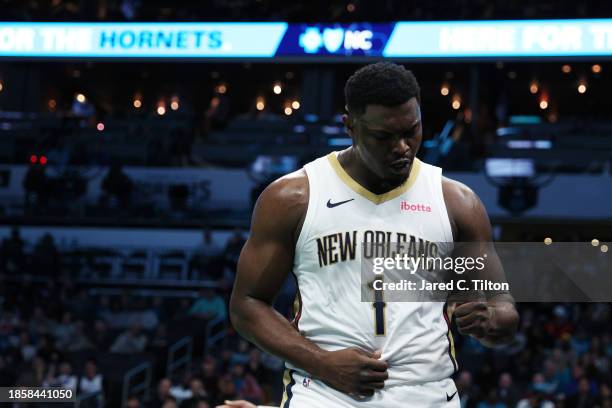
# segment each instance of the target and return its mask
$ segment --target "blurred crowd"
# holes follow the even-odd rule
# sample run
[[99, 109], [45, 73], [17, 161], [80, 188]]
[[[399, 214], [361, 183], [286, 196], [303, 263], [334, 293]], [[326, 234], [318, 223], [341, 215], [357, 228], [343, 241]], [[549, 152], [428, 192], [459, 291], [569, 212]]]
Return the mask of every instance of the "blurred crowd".
[[458, 338], [460, 371], [456, 378], [463, 408], [541, 408], [566, 407], [579, 408], [612, 406], [610, 359], [612, 355], [612, 332], [609, 325], [611, 309], [609, 304], [589, 303], [556, 304], [552, 303], [526, 303], [518, 305], [522, 324], [513, 345], [497, 350], [487, 350], [471, 338]]
[[51, 19], [63, 21], [84, 20], [119, 21], [166, 21], [170, 20], [187, 21], [204, 21], [255, 20], [272, 21], [283, 20], [300, 22], [317, 20], [334, 21], [388, 21], [390, 14], [396, 19], [411, 20], [439, 20], [513, 18], [573, 18], [600, 17], [605, 14], [610, 14], [610, 6], [604, 2], [537, 1], [533, 0], [523, 1], [521, 7], [515, 7], [507, 2], [497, 1], [486, 1], [468, 2], [455, 0], [445, 3], [445, 7], [438, 7], [433, 3], [422, 0], [405, 1], [395, 0], [374, 1], [370, 0], [336, 0], [328, 2], [302, 3], [289, 3], [276, 0], [259, 0], [255, 1], [239, 0], [223, 1], [217, 0], [204, 4], [193, 1], [181, 1], [171, 6], [157, 1], [127, 0], [101, 0], [93, 1], [71, 0], [55, 0], [19, 2], [12, 0], [4, 0], [1, 4], [3, 9], [11, 11], [10, 19], [23, 20]]
[[[80, 286], [60, 273], [41, 280], [10, 280], [19, 264], [15, 255], [24, 246], [17, 234], [3, 243], [3, 281], [0, 288], [0, 384], [70, 386], [81, 395], [92, 394], [85, 405], [93, 407], [112, 406], [119, 396], [121, 375], [129, 368], [120, 365], [129, 358], [152, 362], [154, 375], [149, 396], [134, 394], [126, 402], [129, 407], [200, 408], [211, 407], [227, 399], [241, 398], [257, 403], [278, 403], [282, 388], [282, 361], [251, 346], [234, 332], [228, 322], [227, 309], [229, 286], [171, 295], [161, 293], [144, 296], [136, 294], [125, 287], [116, 294], [101, 294], [99, 288]], [[455, 336], [460, 372], [455, 376], [463, 408], [535, 408], [564, 407], [580, 408], [612, 406], [610, 359], [612, 355], [611, 309], [609, 304], [595, 303], [520, 303], [521, 326], [514, 342], [509, 346], [494, 350], [484, 348], [473, 338]], [[164, 360], [170, 345], [183, 336], [191, 336], [195, 339], [193, 361], [186, 367], [168, 376]], [[223, 340], [210, 349], [203, 349], [206, 323], [216, 319], [225, 321]], [[208, 256], [224, 251], [204, 236], [198, 268], [206, 275]], [[289, 316], [290, 302], [284, 302], [280, 309]], [[124, 356], [117, 362], [112, 356]]]
[[[271, 394], [271, 383], [281, 376], [282, 362], [270, 356], [266, 356], [239, 339], [233, 331], [227, 327], [221, 347], [209, 350], [203, 350], [206, 323], [216, 319], [227, 321], [227, 290], [202, 289], [196, 296], [135, 296], [126, 291], [118, 295], [90, 295], [88, 290], [77, 287], [68, 279], [51, 279], [43, 281], [1, 282], [0, 291], [0, 385], [53, 386], [74, 389], [79, 396], [93, 394], [82, 406], [90, 407], [117, 406], [122, 376], [130, 367], [125, 367], [125, 360], [135, 364], [140, 360], [152, 362], [154, 380], [163, 377], [156, 395], [146, 399], [142, 394], [130, 397], [130, 406], [149, 407], [204, 407], [221, 402], [225, 399], [239, 397], [262, 402], [265, 398], [264, 390]], [[165, 358], [168, 354], [168, 347], [184, 336], [192, 336], [194, 352], [199, 356], [183, 370], [173, 373], [174, 377], [166, 378]]]

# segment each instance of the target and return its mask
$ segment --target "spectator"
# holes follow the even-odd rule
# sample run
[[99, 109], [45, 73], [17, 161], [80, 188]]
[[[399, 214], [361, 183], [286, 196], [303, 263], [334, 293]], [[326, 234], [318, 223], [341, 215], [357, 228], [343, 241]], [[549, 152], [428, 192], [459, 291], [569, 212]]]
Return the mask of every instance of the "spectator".
[[137, 396], [129, 396], [126, 402], [126, 408], [141, 408], [141, 403]]
[[152, 330], [156, 328], [159, 323], [159, 320], [156, 311], [152, 307], [147, 305], [147, 301], [143, 298], [138, 300], [135, 305], [135, 312], [132, 317], [146, 330]]
[[221, 404], [227, 400], [233, 400], [237, 398], [237, 395], [235, 385], [230, 375], [227, 374], [219, 376], [217, 384], [217, 388], [218, 390], [217, 395], [216, 404]]
[[116, 161], [110, 168], [102, 183], [102, 189], [103, 193], [102, 200], [104, 204], [110, 199], [118, 200], [119, 205], [123, 208], [129, 207], [131, 196], [133, 189], [133, 182], [123, 171], [121, 164]]
[[20, 357], [23, 362], [28, 363], [36, 356], [37, 350], [36, 346], [32, 344], [28, 332], [24, 331], [20, 333], [20, 346], [19, 344], [20, 352]]
[[232, 378], [237, 393], [240, 398], [249, 400], [257, 404], [261, 403], [263, 400], [263, 392], [258, 382], [251, 374], [247, 373], [244, 364], [235, 364], [232, 369]]
[[165, 352], [168, 345], [168, 338], [167, 329], [165, 324], [160, 324], [156, 329], [151, 340], [148, 345], [149, 350], [155, 353], [160, 353]]
[[581, 377], [578, 382], [578, 393], [568, 398], [568, 406], [575, 408], [589, 408], [595, 406], [595, 399], [591, 392], [591, 385], [587, 377]]
[[512, 377], [510, 373], [505, 372], [500, 375], [498, 383], [498, 391], [500, 402], [503, 402], [506, 406], [510, 407], [514, 407], [518, 399], [518, 391], [514, 385]]
[[212, 288], [205, 288], [200, 290], [200, 296], [194, 303], [189, 310], [189, 315], [199, 319], [209, 320], [217, 318], [221, 318], [225, 319], [227, 315], [226, 306], [225, 302], [220, 296], [216, 294]]
[[505, 404], [499, 401], [498, 395], [496, 389], [493, 388], [488, 391], [486, 400], [485, 401], [481, 401], [477, 406], [477, 408], [510, 408]]
[[51, 335], [46, 335], [41, 337], [40, 335], [37, 348], [37, 355], [43, 358], [44, 360], [49, 361], [51, 358], [51, 356], [57, 353], [57, 349], [55, 347], [53, 339]]
[[59, 350], [66, 345], [71, 342], [76, 333], [76, 328], [72, 320], [72, 316], [70, 312], [64, 312], [60, 323], [56, 325], [53, 331], [53, 334], [56, 340], [56, 346]]
[[261, 362], [261, 351], [256, 348], [252, 348], [249, 352], [249, 358], [246, 369], [247, 369], [247, 372], [257, 379], [265, 378], [267, 373], [265, 368]]
[[24, 243], [20, 235], [19, 227], [13, 226], [11, 230], [11, 234], [9, 238], [4, 239], [2, 243], [2, 248], [1, 257], [2, 263], [0, 266], [0, 272], [4, 271], [10, 274], [17, 274], [22, 272], [25, 265], [24, 247]]
[[79, 388], [80, 392], [85, 393], [93, 393], [102, 392], [103, 376], [99, 373], [96, 361], [90, 358], [85, 365], [84, 375], [80, 377]]
[[24, 203], [25, 209], [35, 209], [45, 204], [49, 195], [48, 181], [45, 172], [45, 167], [40, 165], [30, 165], [24, 178], [23, 185], [25, 192]]
[[94, 323], [93, 333], [92, 338], [92, 343], [95, 348], [100, 351], [107, 351], [112, 341], [110, 337], [106, 323], [101, 319], [97, 319]]
[[549, 400], [545, 398], [544, 394], [536, 391], [529, 395], [528, 397], [521, 400], [517, 403], [516, 408], [555, 408], [555, 404]]
[[602, 383], [600, 386], [600, 391], [598, 399], [597, 404], [603, 408], [606, 407], [612, 407], [612, 391], [609, 383]]
[[104, 402], [103, 391], [103, 376], [98, 370], [95, 360], [90, 359], [86, 362], [84, 375], [80, 377], [79, 384], [79, 392], [82, 394], [88, 394], [99, 393], [99, 397], [95, 398], [95, 403], [91, 407], [99, 408], [103, 406]]
[[77, 380], [76, 376], [72, 374], [72, 368], [70, 363], [66, 361], [60, 363], [59, 368], [59, 375], [55, 376], [52, 372], [49, 373], [50, 375], [47, 380], [43, 384], [43, 386], [54, 387], [58, 387], [66, 389], [71, 389], [76, 393], [77, 385]]
[[476, 400], [478, 396], [477, 388], [473, 385], [472, 374], [468, 371], [461, 371], [458, 376], [456, 384], [460, 398], [460, 404], [461, 408], [472, 408], [476, 406]]
[[181, 402], [180, 408], [197, 408], [199, 401], [206, 398], [207, 396], [206, 390], [204, 388], [203, 383], [201, 379], [196, 377], [192, 377], [189, 383], [191, 394], [189, 398]]
[[47, 317], [43, 308], [39, 306], [35, 306], [33, 313], [28, 324], [30, 334], [37, 336], [44, 336], [50, 333], [55, 325], [54, 321]]
[[213, 239], [212, 233], [210, 229], [207, 228], [203, 230], [202, 241], [198, 247], [194, 251], [190, 262], [190, 266], [192, 273], [197, 272], [196, 277], [201, 279], [205, 277], [209, 279], [217, 280], [221, 278], [223, 273], [223, 266], [221, 262], [220, 256], [222, 249]]
[[176, 401], [177, 400], [172, 397], [168, 397], [164, 403], [159, 407], [164, 408], [178, 408], [178, 406]]
[[140, 353], [144, 351], [147, 343], [147, 339], [145, 334], [141, 332], [141, 326], [135, 323], [131, 328], [119, 335], [111, 347], [111, 352], [122, 353]]
[[175, 399], [171, 396], [170, 391], [172, 387], [172, 381], [168, 378], [162, 378], [158, 383], [157, 392], [153, 399], [148, 403], [148, 408], [163, 408], [166, 402], [170, 399], [176, 404]]
[[211, 401], [215, 401], [217, 396], [217, 389], [218, 373], [216, 361], [212, 356], [208, 355], [203, 358], [202, 362], [200, 367], [199, 376], [203, 381], [204, 387], [209, 395]]
[[75, 331], [74, 335], [69, 343], [64, 345], [61, 349], [70, 352], [75, 352], [95, 348], [91, 342], [87, 337], [84, 332], [84, 322], [79, 320], [75, 324]]
[[44, 275], [53, 277], [59, 275], [61, 263], [60, 254], [55, 244], [54, 237], [50, 234], [46, 232], [37, 243], [34, 248], [32, 256], [32, 273], [35, 275]]
[[191, 376], [189, 372], [185, 372], [183, 378], [181, 382], [171, 387], [170, 394], [176, 399], [178, 403], [182, 402], [184, 400], [191, 398], [192, 394], [191, 390], [190, 385]]

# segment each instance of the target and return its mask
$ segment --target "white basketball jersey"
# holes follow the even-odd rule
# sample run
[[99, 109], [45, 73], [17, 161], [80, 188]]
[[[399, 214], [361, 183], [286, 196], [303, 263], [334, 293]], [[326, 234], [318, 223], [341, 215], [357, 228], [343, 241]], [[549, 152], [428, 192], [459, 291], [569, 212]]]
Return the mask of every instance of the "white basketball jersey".
[[309, 202], [306, 216], [296, 247], [293, 271], [297, 279], [299, 304], [294, 323], [304, 336], [324, 349], [331, 351], [355, 346], [368, 351], [382, 350], [382, 357], [389, 365], [387, 386], [399, 384], [417, 384], [449, 378], [457, 368], [452, 337], [450, 332], [444, 302], [387, 302], [381, 310], [372, 303], [361, 301], [361, 269], [360, 259], [362, 242], [395, 242], [413, 239], [449, 243], [453, 241], [451, 228], [442, 192], [441, 169], [415, 159], [408, 179], [400, 186], [386, 193], [377, 195], [367, 190], [348, 175], [337, 160], [337, 151], [304, 165], [309, 183]]

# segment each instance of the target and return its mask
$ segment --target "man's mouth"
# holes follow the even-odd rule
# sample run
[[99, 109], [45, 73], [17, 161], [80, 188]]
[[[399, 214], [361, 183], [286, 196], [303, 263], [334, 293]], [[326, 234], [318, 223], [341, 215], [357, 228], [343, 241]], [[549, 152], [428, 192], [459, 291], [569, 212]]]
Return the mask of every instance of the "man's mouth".
[[410, 166], [412, 160], [405, 158], [401, 159], [391, 162], [389, 166], [395, 170], [402, 170]]

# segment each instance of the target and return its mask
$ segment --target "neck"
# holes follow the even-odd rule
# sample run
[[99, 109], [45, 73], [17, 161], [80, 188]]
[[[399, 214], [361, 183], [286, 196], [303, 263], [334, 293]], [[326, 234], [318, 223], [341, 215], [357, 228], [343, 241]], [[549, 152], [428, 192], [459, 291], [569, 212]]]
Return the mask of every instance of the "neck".
[[370, 170], [353, 145], [347, 149], [342, 151], [338, 155], [338, 160], [347, 174], [363, 187], [375, 194], [383, 194], [394, 189], [406, 181], [403, 179], [385, 179], [380, 177]]

